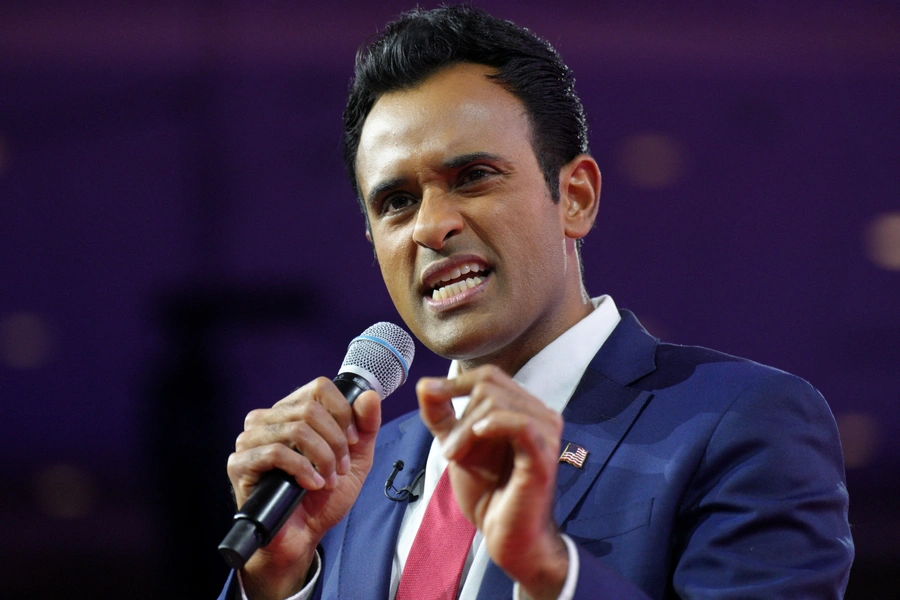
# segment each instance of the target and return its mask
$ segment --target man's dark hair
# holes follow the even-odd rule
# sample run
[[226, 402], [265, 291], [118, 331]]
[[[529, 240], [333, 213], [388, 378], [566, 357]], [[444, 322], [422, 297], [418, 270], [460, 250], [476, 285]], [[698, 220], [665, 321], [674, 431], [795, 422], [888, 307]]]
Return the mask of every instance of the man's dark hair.
[[578, 155], [588, 151], [586, 120], [581, 102], [575, 92], [572, 73], [552, 46], [531, 32], [509, 21], [499, 19], [469, 5], [457, 5], [429, 10], [417, 9], [402, 14], [387, 26], [375, 41], [358, 51], [347, 105], [344, 112], [344, 158], [350, 179], [359, 200], [363, 213], [367, 215], [356, 177], [356, 160], [361, 133], [365, 120], [378, 98], [386, 93], [412, 88], [445, 67], [461, 63], [473, 63], [495, 68], [498, 74], [490, 76], [525, 105], [531, 128], [532, 146], [554, 202], [559, 202], [558, 181], [560, 169]]

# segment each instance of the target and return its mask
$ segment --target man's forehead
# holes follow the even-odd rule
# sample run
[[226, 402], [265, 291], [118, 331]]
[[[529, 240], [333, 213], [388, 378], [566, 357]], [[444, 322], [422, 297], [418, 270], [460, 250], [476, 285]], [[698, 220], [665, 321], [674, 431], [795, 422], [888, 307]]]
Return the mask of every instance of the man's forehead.
[[365, 171], [380, 171], [389, 165], [414, 156], [442, 162], [452, 156], [483, 152], [495, 152], [492, 146], [510, 142], [508, 138], [528, 133], [528, 121], [524, 105], [503, 87], [487, 77], [493, 70], [486, 67], [466, 63], [442, 70], [418, 86], [385, 94], [376, 102], [363, 125], [357, 156], [357, 171], [362, 180]]

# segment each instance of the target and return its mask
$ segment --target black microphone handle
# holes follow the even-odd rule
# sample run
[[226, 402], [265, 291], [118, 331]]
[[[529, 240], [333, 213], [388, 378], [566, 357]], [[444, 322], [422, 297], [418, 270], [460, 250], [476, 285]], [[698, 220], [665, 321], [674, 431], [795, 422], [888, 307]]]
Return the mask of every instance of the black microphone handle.
[[[218, 547], [220, 553], [231, 568], [240, 569], [258, 548], [267, 545], [288, 519], [307, 491], [299, 485], [293, 477], [278, 468], [263, 475], [257, 486], [236, 514], [231, 529]], [[350, 373], [340, 373], [333, 381], [351, 405], [360, 394], [373, 388], [363, 377]]]

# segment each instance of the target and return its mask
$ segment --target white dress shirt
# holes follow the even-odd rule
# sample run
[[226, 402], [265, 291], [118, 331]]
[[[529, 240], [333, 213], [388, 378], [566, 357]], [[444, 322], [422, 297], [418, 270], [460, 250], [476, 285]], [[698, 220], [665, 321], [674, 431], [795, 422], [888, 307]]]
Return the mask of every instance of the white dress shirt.
[[[546, 346], [520, 369], [513, 378], [532, 395], [540, 399], [552, 410], [561, 413], [572, 395], [588, 365], [620, 320], [618, 310], [610, 295], [591, 299], [595, 309], [587, 316]], [[418, 501], [409, 504], [400, 527], [398, 540], [392, 564], [390, 599], [395, 597], [402, 571], [431, 495], [447, 463], [436, 438], [432, 444], [427, 459], [422, 494]], [[463, 572], [459, 600], [475, 600], [490, 559], [481, 532], [476, 532]], [[573, 597], [578, 574], [578, 558], [575, 546], [567, 536], [563, 535], [569, 552], [569, 572], [559, 600], [569, 600]], [[310, 597], [319, 577], [319, 558], [312, 567], [317, 571], [304, 589], [285, 600], [305, 600]], [[457, 417], [461, 416], [468, 402], [468, 396], [452, 400]], [[452, 361], [448, 377], [453, 379], [458, 373], [458, 362]], [[515, 585], [514, 598], [519, 598], [518, 584]], [[241, 584], [242, 597], [246, 600]]]

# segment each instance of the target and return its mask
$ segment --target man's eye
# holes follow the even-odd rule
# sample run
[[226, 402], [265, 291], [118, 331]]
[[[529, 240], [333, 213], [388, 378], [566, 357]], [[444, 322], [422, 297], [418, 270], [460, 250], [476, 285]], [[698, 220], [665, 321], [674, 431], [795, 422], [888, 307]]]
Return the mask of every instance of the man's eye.
[[408, 196], [402, 195], [397, 196], [393, 196], [386, 199], [382, 205], [382, 213], [388, 213], [397, 212], [408, 207], [414, 203], [414, 199]]
[[474, 167], [464, 172], [460, 179], [462, 184], [474, 183], [487, 177], [493, 174], [493, 171], [482, 167]]

